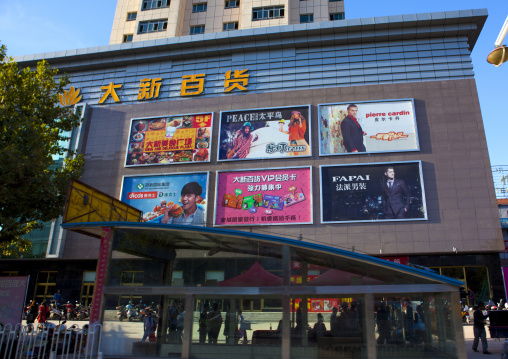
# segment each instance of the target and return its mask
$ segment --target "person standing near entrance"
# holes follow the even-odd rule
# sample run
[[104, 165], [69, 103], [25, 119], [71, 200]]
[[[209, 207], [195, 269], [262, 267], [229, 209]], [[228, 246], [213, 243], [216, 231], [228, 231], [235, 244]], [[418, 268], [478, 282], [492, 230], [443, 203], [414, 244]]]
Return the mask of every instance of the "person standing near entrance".
[[485, 354], [492, 354], [488, 350], [488, 346], [485, 327], [486, 321], [485, 321], [488, 316], [484, 315], [485, 307], [484, 303], [480, 302], [477, 308], [474, 313], [474, 338], [472, 350], [475, 352], [478, 352], [477, 347], [478, 349], [479, 339], [481, 339], [483, 352]]

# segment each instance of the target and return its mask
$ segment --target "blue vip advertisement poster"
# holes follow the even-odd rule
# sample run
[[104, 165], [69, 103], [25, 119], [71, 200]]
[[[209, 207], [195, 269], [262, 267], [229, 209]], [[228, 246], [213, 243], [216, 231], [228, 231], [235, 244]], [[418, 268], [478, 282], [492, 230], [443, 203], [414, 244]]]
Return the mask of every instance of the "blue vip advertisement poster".
[[141, 176], [127, 176], [123, 178], [123, 182], [121, 198], [122, 202], [126, 203], [142, 211], [144, 222], [153, 223], [206, 226], [206, 214], [208, 179], [208, 172], [202, 173], [189, 173]]

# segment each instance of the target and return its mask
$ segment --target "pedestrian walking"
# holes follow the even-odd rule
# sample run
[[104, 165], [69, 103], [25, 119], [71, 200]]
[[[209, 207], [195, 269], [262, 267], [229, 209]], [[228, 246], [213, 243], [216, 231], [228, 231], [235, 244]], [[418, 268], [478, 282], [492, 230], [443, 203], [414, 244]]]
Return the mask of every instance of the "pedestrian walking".
[[485, 327], [487, 317], [484, 313], [485, 307], [484, 303], [479, 302], [477, 308], [474, 313], [474, 338], [472, 350], [475, 352], [478, 352], [477, 347], [478, 349], [479, 339], [481, 339], [483, 352], [485, 354], [492, 354], [488, 350], [488, 346]]

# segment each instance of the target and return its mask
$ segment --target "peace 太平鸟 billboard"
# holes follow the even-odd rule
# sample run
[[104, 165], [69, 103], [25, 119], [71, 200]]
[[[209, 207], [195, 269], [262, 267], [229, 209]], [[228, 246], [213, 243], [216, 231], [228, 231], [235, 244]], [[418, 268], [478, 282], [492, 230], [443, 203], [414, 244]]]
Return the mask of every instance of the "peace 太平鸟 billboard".
[[155, 223], [201, 226], [206, 225], [206, 216], [208, 180], [209, 176], [207, 171], [200, 173], [186, 173], [140, 176], [125, 176], [123, 179], [121, 201], [143, 211], [142, 222]]
[[321, 195], [321, 223], [367, 222], [384, 221], [427, 220], [427, 215], [425, 197], [420, 161], [413, 162], [402, 162], [342, 165], [328, 165], [320, 167]]
[[221, 171], [217, 172], [215, 219], [214, 224], [218, 226], [284, 225], [293, 224], [312, 224], [312, 180], [310, 167], [298, 167], [296, 168], [277, 168], [253, 170]]
[[311, 155], [310, 130], [310, 106], [297, 106], [229, 111], [221, 112], [218, 161], [303, 157]]
[[213, 113], [207, 113], [201, 114], [179, 115], [132, 119], [130, 129], [127, 149], [125, 166], [157, 165], [178, 164], [196, 162], [210, 162], [209, 155], [211, 146]]
[[352, 102], [332, 104], [323, 104], [318, 106], [320, 141], [320, 155], [337, 155], [367, 153], [417, 151], [419, 148], [413, 100], [406, 99], [404, 100], [387, 100], [372, 102]]

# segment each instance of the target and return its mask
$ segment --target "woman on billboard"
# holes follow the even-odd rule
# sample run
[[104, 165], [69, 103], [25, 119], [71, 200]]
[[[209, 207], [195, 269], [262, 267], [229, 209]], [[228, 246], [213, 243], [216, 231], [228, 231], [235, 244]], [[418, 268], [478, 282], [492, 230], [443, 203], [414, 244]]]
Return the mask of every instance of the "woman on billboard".
[[289, 146], [305, 146], [305, 151], [295, 152], [292, 151], [288, 152], [288, 156], [303, 156], [310, 155], [310, 149], [308, 144], [304, 137], [307, 130], [306, 120], [302, 114], [298, 111], [293, 111], [290, 122], [288, 126], [288, 131], [284, 131], [281, 127], [280, 131], [284, 133], [289, 135]]

